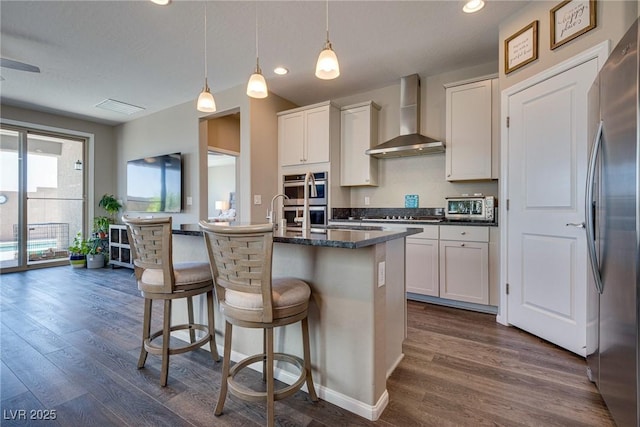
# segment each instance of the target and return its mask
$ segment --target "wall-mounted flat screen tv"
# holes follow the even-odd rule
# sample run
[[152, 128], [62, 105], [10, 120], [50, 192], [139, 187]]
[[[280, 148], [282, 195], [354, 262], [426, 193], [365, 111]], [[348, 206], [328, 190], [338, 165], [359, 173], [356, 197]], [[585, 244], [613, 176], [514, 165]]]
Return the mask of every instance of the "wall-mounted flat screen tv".
[[126, 210], [136, 212], [181, 212], [182, 206], [182, 162], [180, 153], [174, 153], [127, 161], [127, 199]]

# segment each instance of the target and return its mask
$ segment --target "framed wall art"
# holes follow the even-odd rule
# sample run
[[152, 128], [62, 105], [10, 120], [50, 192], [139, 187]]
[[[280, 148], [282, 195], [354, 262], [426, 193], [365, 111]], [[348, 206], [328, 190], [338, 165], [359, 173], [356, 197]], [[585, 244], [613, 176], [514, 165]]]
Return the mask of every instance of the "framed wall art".
[[567, 0], [562, 2], [550, 10], [550, 46], [552, 50], [574, 39], [596, 27], [596, 0]]
[[505, 40], [504, 45], [505, 75], [537, 59], [538, 57], [538, 21], [536, 20]]

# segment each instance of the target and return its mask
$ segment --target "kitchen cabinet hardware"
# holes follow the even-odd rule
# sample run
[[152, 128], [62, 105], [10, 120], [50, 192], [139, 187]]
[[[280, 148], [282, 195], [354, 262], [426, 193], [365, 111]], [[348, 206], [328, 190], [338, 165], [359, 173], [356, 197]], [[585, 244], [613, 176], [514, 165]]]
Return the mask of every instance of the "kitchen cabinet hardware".
[[578, 228], [585, 228], [585, 223], [583, 222], [581, 223], [567, 223], [566, 226], [570, 226]]

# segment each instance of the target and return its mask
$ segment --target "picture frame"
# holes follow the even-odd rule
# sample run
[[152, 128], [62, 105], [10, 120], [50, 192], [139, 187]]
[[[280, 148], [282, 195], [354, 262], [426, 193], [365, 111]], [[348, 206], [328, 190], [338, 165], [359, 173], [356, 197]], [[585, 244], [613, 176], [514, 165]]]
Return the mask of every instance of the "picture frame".
[[536, 20], [508, 38], [504, 42], [504, 59], [505, 75], [530, 63], [538, 58], [538, 21]]
[[597, 27], [597, 18], [596, 13], [597, 5], [596, 0], [565, 0], [550, 10], [550, 48], [553, 50]]

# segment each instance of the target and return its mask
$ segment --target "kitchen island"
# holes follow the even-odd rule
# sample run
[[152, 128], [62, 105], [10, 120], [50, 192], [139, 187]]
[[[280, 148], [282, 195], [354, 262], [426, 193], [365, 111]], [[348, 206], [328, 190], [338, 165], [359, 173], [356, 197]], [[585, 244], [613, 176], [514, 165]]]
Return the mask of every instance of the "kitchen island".
[[[379, 227], [362, 227], [347, 229], [329, 227], [321, 233], [311, 233], [304, 235], [298, 231], [274, 232], [273, 275], [298, 277], [310, 284], [312, 295], [309, 310], [310, 343], [314, 382], [320, 398], [371, 420], [377, 420], [389, 401], [385, 381], [403, 357], [402, 344], [406, 336], [405, 261], [405, 237], [423, 231], [418, 228], [390, 230]], [[174, 230], [174, 262], [200, 260], [206, 260], [206, 251], [202, 234], [198, 226], [182, 226], [181, 230]], [[236, 361], [262, 351], [262, 331], [239, 328], [234, 333], [232, 360]], [[299, 324], [275, 329], [275, 351], [301, 355], [301, 333]], [[287, 384], [297, 379], [297, 373], [287, 371], [288, 366], [276, 370], [276, 377]], [[216, 332], [218, 346], [223, 343], [223, 319], [216, 312]], [[186, 318], [186, 310], [176, 306], [173, 322], [183, 322]], [[195, 302], [197, 319], [203, 320], [204, 301]], [[261, 369], [261, 364], [256, 364], [254, 369]]]

